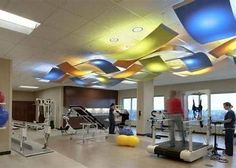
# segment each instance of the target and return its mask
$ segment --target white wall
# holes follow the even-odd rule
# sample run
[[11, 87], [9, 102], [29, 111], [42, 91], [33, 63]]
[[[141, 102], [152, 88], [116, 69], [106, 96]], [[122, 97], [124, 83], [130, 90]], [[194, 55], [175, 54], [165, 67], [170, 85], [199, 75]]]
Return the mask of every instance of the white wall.
[[59, 128], [61, 126], [62, 122], [63, 107], [63, 87], [54, 87], [56, 88], [52, 88], [40, 91], [35, 93], [36, 98], [51, 99], [55, 102], [55, 107], [53, 116], [54, 120], [54, 123], [57, 128]]
[[36, 97], [35, 92], [20, 91], [13, 91], [13, 101], [35, 101]]
[[9, 114], [9, 120], [7, 124], [5, 129], [0, 129], [0, 153], [2, 152], [6, 152], [11, 150], [11, 128], [11, 124], [12, 106], [12, 64], [11, 60], [3, 59], [0, 58], [0, 91], [2, 91], [5, 96], [5, 104], [6, 102], [5, 108], [8, 110]]

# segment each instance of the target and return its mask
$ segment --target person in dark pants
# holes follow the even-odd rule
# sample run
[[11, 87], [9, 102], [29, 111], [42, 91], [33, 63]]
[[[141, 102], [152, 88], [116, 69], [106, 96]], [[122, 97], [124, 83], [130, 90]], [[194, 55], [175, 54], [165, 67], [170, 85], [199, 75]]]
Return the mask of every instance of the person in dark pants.
[[115, 109], [115, 105], [113, 102], [110, 106], [109, 113], [109, 134], [115, 134], [115, 125], [116, 125], [114, 112], [117, 111]]
[[235, 114], [233, 110], [232, 109], [233, 106], [229, 102], [225, 102], [224, 104], [223, 102], [224, 109], [228, 111], [227, 112], [225, 115], [223, 123], [224, 123], [225, 133], [225, 154], [229, 156], [233, 156], [233, 144], [235, 128]]
[[173, 147], [175, 146], [175, 125], [177, 125], [177, 126], [180, 131], [180, 135], [182, 139], [183, 145], [185, 142], [185, 138], [184, 134], [183, 121], [184, 112], [182, 106], [182, 104], [180, 98], [177, 97], [177, 91], [173, 90], [170, 91], [170, 96], [168, 100], [167, 99], [165, 106], [166, 104], [166, 108], [167, 114], [168, 112], [167, 118], [171, 120], [168, 121], [168, 125], [170, 129], [169, 132], [170, 142], [170, 146]]

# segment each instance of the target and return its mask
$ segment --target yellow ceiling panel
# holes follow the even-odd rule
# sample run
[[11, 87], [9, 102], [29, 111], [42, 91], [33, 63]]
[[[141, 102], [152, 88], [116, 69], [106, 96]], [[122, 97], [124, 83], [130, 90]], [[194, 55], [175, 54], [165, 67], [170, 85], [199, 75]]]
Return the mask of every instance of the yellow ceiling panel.
[[123, 78], [127, 78], [131, 76], [140, 71], [143, 67], [140, 65], [135, 64], [133, 65], [127, 69], [121, 72], [114, 75], [113, 78], [118, 78], [119, 79]]
[[152, 32], [145, 38], [134, 46], [122, 52], [115, 54], [107, 55], [110, 57], [114, 59], [120, 60], [124, 60], [137, 59], [147, 55], [155, 51], [160, 47], [165, 44], [178, 35], [179, 34], [169, 28], [163, 24], [161, 24]]
[[181, 77], [186, 76], [193, 76], [202, 75], [208, 73], [212, 71], [212, 67], [207, 67], [209, 68], [206, 68], [199, 70], [191, 72], [189, 71], [174, 72], [172, 73], [179, 76], [183, 76]]
[[218, 58], [224, 55], [233, 51], [234, 50], [236, 50], [236, 38], [234, 38], [230, 40], [217, 47], [209, 52], [210, 54], [217, 58]]
[[144, 67], [147, 71], [154, 73], [163, 72], [169, 70], [169, 68], [167, 64], [162, 60], [160, 56], [156, 56], [151, 58], [140, 60], [140, 62]]
[[87, 70], [85, 71], [83, 71], [79, 70], [67, 62], [65, 62], [63, 63], [58, 65], [58, 66], [63, 72], [76, 76], [83, 76], [88, 74], [92, 72]]

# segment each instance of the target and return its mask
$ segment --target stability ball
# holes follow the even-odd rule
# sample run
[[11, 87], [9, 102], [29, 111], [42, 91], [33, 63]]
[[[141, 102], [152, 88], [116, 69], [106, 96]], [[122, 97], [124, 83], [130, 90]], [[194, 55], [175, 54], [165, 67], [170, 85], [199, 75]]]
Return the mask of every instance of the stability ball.
[[139, 143], [139, 138], [136, 136], [129, 136], [128, 139], [128, 146], [134, 147], [138, 145]]
[[127, 145], [128, 137], [129, 136], [123, 135], [118, 135], [116, 138], [116, 143], [121, 146], [123, 146]]
[[0, 103], [3, 103], [5, 100], [5, 98], [2, 92], [0, 90]]
[[0, 127], [3, 127], [6, 123], [8, 120], [8, 111], [7, 113], [6, 109], [4, 109], [1, 105], [0, 107]]

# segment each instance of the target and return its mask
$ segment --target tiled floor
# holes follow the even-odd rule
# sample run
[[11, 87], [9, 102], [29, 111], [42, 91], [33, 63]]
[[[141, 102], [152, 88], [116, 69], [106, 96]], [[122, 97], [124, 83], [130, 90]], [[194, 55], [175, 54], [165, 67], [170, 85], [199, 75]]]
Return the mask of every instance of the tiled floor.
[[[141, 137], [141, 142], [138, 147], [134, 148], [117, 146], [114, 142], [110, 140], [100, 139], [99, 142], [89, 141], [83, 144], [80, 140], [76, 139], [70, 140], [69, 136], [62, 136], [56, 131], [50, 139], [50, 147], [57, 152], [55, 152], [43, 155], [25, 158], [15, 153], [11, 155], [7, 156], [0, 156], [0, 167], [7, 168], [48, 168], [46, 167], [55, 168], [61, 168], [59, 167], [68, 168], [84, 168], [84, 166], [90, 168], [152, 168], [156, 167], [165, 168], [200, 168], [204, 167], [227, 168], [232, 168], [236, 167], [236, 146], [235, 147], [235, 152], [234, 157], [227, 157], [230, 163], [221, 163], [216, 161], [210, 160], [207, 156], [192, 163], [188, 163], [169, 159], [164, 157], [159, 158], [150, 154], [146, 152], [146, 146], [151, 143], [151, 138]], [[32, 132], [29, 136], [36, 138], [38, 142], [42, 142], [41, 136], [35, 135], [39, 133]], [[199, 136], [200, 135], [195, 135], [194, 138], [204, 142], [204, 138]], [[221, 137], [219, 142], [223, 142]]]

